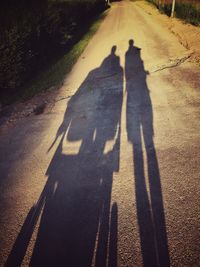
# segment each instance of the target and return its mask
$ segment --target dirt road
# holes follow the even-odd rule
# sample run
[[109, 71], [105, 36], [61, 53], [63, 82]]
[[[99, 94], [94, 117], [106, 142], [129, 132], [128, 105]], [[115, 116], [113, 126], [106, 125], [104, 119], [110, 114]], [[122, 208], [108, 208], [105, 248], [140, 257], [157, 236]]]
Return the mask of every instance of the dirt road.
[[84, 266], [144, 266], [149, 267], [182, 266], [195, 267], [200, 266], [200, 184], [199, 180], [200, 164], [200, 76], [199, 67], [189, 61], [191, 51], [185, 48], [162, 22], [162, 15], [155, 15], [148, 3], [122, 1], [114, 4], [96, 34], [75, 66], [55, 98], [55, 106], [48, 109], [41, 115], [28, 117], [20, 120], [1, 134], [0, 151], [0, 266], [67, 266], [71, 267]]

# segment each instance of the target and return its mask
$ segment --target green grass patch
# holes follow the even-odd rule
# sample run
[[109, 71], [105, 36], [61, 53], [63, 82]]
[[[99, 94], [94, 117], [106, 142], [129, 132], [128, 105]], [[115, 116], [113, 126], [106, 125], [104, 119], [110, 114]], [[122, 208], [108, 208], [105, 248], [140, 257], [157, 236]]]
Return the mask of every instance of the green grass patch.
[[15, 95], [10, 96], [4, 99], [2, 104], [4, 105], [19, 100], [19, 99], [26, 100], [32, 97], [36, 94], [42, 91], [47, 90], [50, 88], [55, 87], [57, 88], [61, 86], [63, 82], [65, 77], [71, 70], [73, 66], [81, 55], [88, 44], [91, 38], [97, 31], [102, 21], [105, 17], [108, 11], [106, 10], [87, 25], [86, 24], [85, 29], [82, 29], [77, 38], [78, 39], [71, 48], [66, 51], [61, 57], [50, 64], [44, 69], [31, 81], [25, 86]]

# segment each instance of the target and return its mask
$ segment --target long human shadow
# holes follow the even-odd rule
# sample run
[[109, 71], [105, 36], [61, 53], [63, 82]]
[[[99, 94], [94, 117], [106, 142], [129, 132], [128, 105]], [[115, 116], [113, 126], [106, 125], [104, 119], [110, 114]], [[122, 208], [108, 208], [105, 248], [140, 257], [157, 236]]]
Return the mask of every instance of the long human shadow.
[[[133, 159], [135, 183], [135, 189], [137, 213], [143, 262], [143, 266], [148, 267], [169, 267], [170, 265], [166, 228], [161, 185], [161, 180], [155, 146], [153, 138], [154, 134], [153, 123], [153, 114], [150, 93], [146, 81], [148, 73], [145, 71], [139, 48], [134, 46], [133, 40], [129, 40], [129, 47], [125, 55], [125, 72], [127, 96], [127, 104], [126, 108], [127, 114], [127, 128], [128, 140], [133, 144]], [[145, 165], [142, 144], [142, 140], [144, 140], [144, 152], [146, 154], [148, 173], [145, 179], [144, 163]]]
[[113, 173], [118, 171], [119, 167], [121, 111], [123, 92], [123, 71], [120, 65], [120, 60], [116, 54], [116, 46], [113, 46], [110, 54], [103, 61], [100, 67], [91, 71], [75, 94], [70, 100], [67, 106], [63, 121], [58, 130], [52, 146], [59, 140], [58, 146], [46, 173], [49, 177], [36, 205], [30, 210], [7, 260], [6, 266], [21, 266], [35, 228], [39, 224], [38, 231], [31, 259], [30, 266], [92, 266], [102, 266], [117, 267], [117, 203], [111, 204], [111, 196]]

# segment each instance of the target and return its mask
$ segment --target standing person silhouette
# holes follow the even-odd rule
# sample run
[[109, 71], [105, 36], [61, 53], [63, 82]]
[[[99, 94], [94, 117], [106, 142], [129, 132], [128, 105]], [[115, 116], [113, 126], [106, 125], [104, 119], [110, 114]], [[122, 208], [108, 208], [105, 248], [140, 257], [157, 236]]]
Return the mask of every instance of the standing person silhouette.
[[[117, 46], [113, 46], [110, 53], [103, 61], [99, 67], [91, 71], [68, 103], [63, 120], [57, 132], [56, 140], [61, 135], [61, 139], [57, 150], [47, 171], [48, 179], [51, 183], [52, 187], [52, 193], [47, 196], [45, 204], [35, 248], [30, 266], [65, 266], [92, 266], [92, 261], [95, 261], [95, 266], [105, 266], [107, 260], [112, 259], [112, 263], [115, 262], [114, 267], [116, 263], [116, 259], [107, 254], [107, 248], [109, 241], [109, 232], [111, 231], [110, 216], [111, 208], [114, 212], [115, 224], [117, 224], [116, 217], [117, 205], [111, 206], [111, 199], [113, 172], [118, 170], [119, 161], [119, 132], [122, 101], [123, 77], [123, 71], [120, 65], [120, 60], [116, 53]], [[67, 149], [63, 153], [63, 147], [70, 147], [75, 142], [81, 142], [77, 154], [73, 154]], [[105, 152], [106, 142], [111, 140], [114, 142], [113, 149], [109, 153]], [[54, 184], [56, 184], [56, 192], [53, 194]], [[117, 251], [113, 251], [113, 255], [117, 255]], [[117, 243], [112, 247], [116, 249]], [[113, 240], [117, 240], [114, 236]]]
[[[38, 222], [38, 229], [35, 244], [31, 258], [30, 266], [79, 266], [87, 267], [95, 265], [96, 267], [107, 266], [117, 267], [117, 203], [111, 203], [113, 172], [118, 170], [119, 166], [120, 140], [120, 129], [123, 83], [123, 70], [120, 64], [120, 60], [116, 53], [117, 46], [113, 46], [110, 53], [103, 61], [99, 67], [91, 71], [68, 103], [63, 119], [51, 148], [61, 136], [59, 143], [47, 170], [47, 181], [36, 205], [32, 207], [22, 227], [7, 261], [6, 266], [21, 266], [36, 225]], [[107, 141], [113, 141], [113, 147], [110, 152], [105, 150]], [[74, 142], [80, 143], [75, 153], [71, 149]]]
[[[146, 267], [170, 267], [167, 239], [161, 185], [159, 170], [156, 152], [153, 139], [154, 134], [153, 125], [153, 112], [149, 89], [146, 81], [148, 73], [144, 68], [143, 62], [141, 58], [141, 49], [134, 46], [133, 40], [130, 40], [128, 50], [125, 55], [125, 72], [127, 96], [127, 128], [128, 140], [133, 144], [133, 159], [135, 184], [136, 204], [142, 254], [143, 258], [143, 265]], [[147, 177], [145, 177], [144, 167], [145, 169], [144, 153], [146, 153], [147, 166], [148, 172]], [[142, 140], [144, 140], [144, 152], [143, 149]], [[147, 187], [146, 180], [149, 185]]]

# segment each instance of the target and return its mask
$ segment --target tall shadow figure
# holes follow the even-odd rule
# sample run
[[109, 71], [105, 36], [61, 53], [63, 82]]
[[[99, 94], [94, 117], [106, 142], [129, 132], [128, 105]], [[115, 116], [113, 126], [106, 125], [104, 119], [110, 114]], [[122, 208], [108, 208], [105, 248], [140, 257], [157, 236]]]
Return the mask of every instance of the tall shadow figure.
[[[152, 105], [149, 90], [147, 86], [146, 79], [148, 72], [145, 71], [139, 48], [134, 46], [133, 40], [130, 40], [128, 50], [125, 56], [125, 70], [127, 97], [127, 128], [128, 140], [132, 143], [133, 147], [134, 172], [135, 182], [135, 187], [137, 214], [139, 229], [142, 254], [143, 258], [143, 266], [148, 267], [169, 267], [170, 265], [164, 211], [160, 178], [159, 169], [153, 138], [154, 134], [153, 125], [153, 116]], [[144, 162], [144, 158], [142, 146], [142, 140], [144, 140], [144, 144], [147, 161], [148, 177], [145, 179]]]
[[[53, 145], [59, 137], [60, 141], [54, 156], [47, 170], [48, 179], [36, 206], [31, 209], [26, 219], [5, 266], [20, 266], [25, 254], [36, 224], [38, 221], [39, 227], [35, 245], [31, 260], [30, 266], [65, 266], [88, 267], [92, 265], [117, 267], [117, 204], [115, 203], [111, 206], [111, 196], [113, 173], [119, 170], [120, 130], [121, 111], [123, 92], [123, 71], [120, 65], [120, 60], [116, 54], [116, 46], [112, 46], [110, 55], [104, 59], [100, 67], [91, 71], [75, 94], [70, 100], [67, 106], [63, 121], [58, 130]], [[73, 150], [74, 141], [80, 143], [77, 152]], [[110, 150], [106, 151], [107, 142], [112, 143]]]

